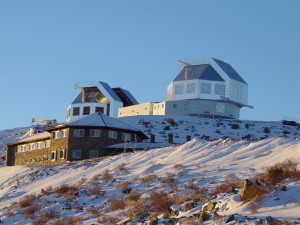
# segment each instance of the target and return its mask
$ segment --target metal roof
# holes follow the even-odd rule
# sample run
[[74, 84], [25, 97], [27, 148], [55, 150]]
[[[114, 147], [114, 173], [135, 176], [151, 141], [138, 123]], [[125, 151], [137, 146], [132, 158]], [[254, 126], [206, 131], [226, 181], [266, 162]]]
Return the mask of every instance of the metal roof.
[[230, 78], [241, 82], [247, 84], [245, 80], [235, 71], [231, 65], [220, 60], [213, 58], [212, 58], [221, 68]]
[[188, 65], [184, 66], [184, 67], [178, 75], [174, 80], [174, 81], [189, 80], [197, 79], [206, 80], [220, 81], [224, 81], [224, 80], [211, 65], [207, 64], [202, 64], [200, 65]]

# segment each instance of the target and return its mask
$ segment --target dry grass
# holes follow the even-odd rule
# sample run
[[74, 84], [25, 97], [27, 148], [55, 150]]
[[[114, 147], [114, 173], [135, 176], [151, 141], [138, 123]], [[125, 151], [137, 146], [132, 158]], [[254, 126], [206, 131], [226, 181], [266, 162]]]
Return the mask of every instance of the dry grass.
[[72, 201], [76, 198], [77, 192], [77, 188], [74, 187], [76, 186], [72, 186], [70, 185], [65, 184], [61, 186], [56, 189], [55, 190], [54, 192], [59, 196], [63, 196], [68, 197], [66, 198], [70, 201]]
[[175, 195], [173, 198], [174, 204], [180, 205], [184, 203], [187, 199], [187, 197], [182, 195]]
[[24, 196], [20, 198], [19, 204], [21, 208], [24, 208], [32, 205], [34, 201], [38, 199], [38, 198], [34, 192], [33, 194], [29, 194]]
[[171, 190], [175, 190], [176, 189], [178, 184], [178, 180], [175, 179], [175, 176], [177, 175], [170, 173], [169, 174], [168, 172], [167, 177], [161, 179], [161, 183], [165, 183], [166, 184], [170, 187]]
[[103, 224], [117, 224], [120, 220], [119, 218], [112, 216], [105, 216], [98, 218], [97, 222]]
[[100, 188], [102, 187], [98, 185], [94, 185], [89, 191], [89, 196], [97, 197], [101, 197], [105, 195], [105, 191], [104, 191]]
[[126, 207], [131, 207], [127, 211], [126, 215], [131, 221], [135, 219], [143, 219], [147, 216], [148, 216], [149, 209], [147, 207], [146, 200], [142, 199], [138, 199], [140, 200], [126, 202]]
[[49, 224], [52, 225], [74, 225], [81, 224], [79, 223], [83, 220], [82, 219], [81, 217], [73, 217], [71, 218], [62, 218], [52, 223]]
[[250, 211], [252, 214], [257, 213], [259, 209], [263, 203], [264, 199], [263, 200], [263, 196], [257, 196], [248, 203], [248, 208], [249, 206]]
[[23, 208], [22, 213], [26, 219], [33, 219], [34, 217], [35, 212], [37, 212], [40, 208], [40, 206], [35, 204], [36, 205], [31, 205], [27, 207]]
[[154, 174], [147, 174], [149, 175], [145, 175], [145, 176], [138, 179], [144, 184], [146, 184], [151, 181], [157, 181], [159, 178]]
[[217, 195], [217, 194], [230, 192], [235, 187], [240, 187], [241, 185], [241, 180], [239, 178], [231, 176], [228, 176], [223, 182], [215, 187], [211, 194], [213, 195]]
[[150, 203], [149, 208], [154, 212], [158, 212], [162, 213], [166, 211], [173, 203], [174, 205], [174, 199], [170, 198], [168, 194], [165, 192], [158, 192], [152, 191], [149, 193], [150, 197], [149, 196]]
[[52, 186], [49, 186], [45, 189], [41, 189], [41, 193], [45, 195], [50, 195], [54, 193], [53, 190]]
[[268, 182], [273, 185], [276, 185], [286, 180], [287, 179], [291, 179], [300, 180], [300, 171], [298, 168], [299, 163], [296, 161], [291, 159], [287, 159], [272, 166], [267, 168], [263, 176], [267, 182]]
[[141, 196], [142, 195], [135, 190], [133, 190], [126, 196], [125, 200], [126, 202], [131, 201], [138, 201], [140, 198]]
[[196, 187], [198, 188], [194, 188], [190, 193], [186, 193], [187, 199], [187, 200], [191, 200], [196, 203], [199, 203], [197, 202], [202, 201], [206, 199], [208, 192], [207, 194], [207, 189], [204, 187]]
[[102, 173], [102, 177], [105, 181], [109, 181], [113, 179], [113, 174], [112, 176], [109, 172], [109, 170], [105, 170], [103, 174]]
[[121, 163], [123, 164], [118, 165], [116, 169], [118, 170], [116, 171], [127, 171], [127, 167], [126, 169], [127, 164], [125, 163]]
[[178, 164], [173, 165], [173, 168], [177, 169], [175, 168], [180, 168], [185, 167], [181, 164], [177, 163]]
[[125, 202], [124, 198], [119, 198], [113, 197], [109, 199], [108, 198], [108, 202], [111, 210], [112, 211], [118, 210], [123, 209], [121, 210], [125, 209]]
[[116, 188], [120, 189], [124, 189], [129, 187], [130, 184], [131, 186], [131, 182], [129, 181], [125, 181], [127, 182], [118, 183], [120, 184], [116, 185]]
[[48, 221], [52, 219], [59, 218], [60, 214], [54, 210], [52, 209], [51, 209], [46, 212], [42, 214], [37, 218], [32, 221], [32, 224], [34, 225], [47, 224]]

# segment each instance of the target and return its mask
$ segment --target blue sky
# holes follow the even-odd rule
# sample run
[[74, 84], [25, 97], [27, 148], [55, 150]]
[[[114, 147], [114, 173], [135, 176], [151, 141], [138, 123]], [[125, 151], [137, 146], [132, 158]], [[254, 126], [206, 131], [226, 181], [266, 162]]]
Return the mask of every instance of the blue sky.
[[74, 88], [74, 82], [98, 80], [106, 82], [112, 87], [122, 87], [129, 90], [139, 102], [156, 101], [165, 101], [167, 85], [176, 77], [182, 67], [176, 60], [195, 59], [206, 57], [214, 57], [231, 64], [249, 85], [249, 104], [254, 106], [254, 109], [242, 108], [241, 119], [274, 121], [288, 117], [300, 120], [300, 1], [255, 0], [243, 1], [166, 0], [136, 1], [128, 0], [110, 1], [98, 0], [80, 1], [74, 0], [64, 1], [60, 0], [44, 1], [18, 0], [14, 1], [2, 0], [0, 4], [0, 50], [1, 106], [0, 129], [5, 129], [23, 126], [31, 126], [31, 118], [56, 119], [61, 122], [65, 120], [66, 109], [80, 91]]

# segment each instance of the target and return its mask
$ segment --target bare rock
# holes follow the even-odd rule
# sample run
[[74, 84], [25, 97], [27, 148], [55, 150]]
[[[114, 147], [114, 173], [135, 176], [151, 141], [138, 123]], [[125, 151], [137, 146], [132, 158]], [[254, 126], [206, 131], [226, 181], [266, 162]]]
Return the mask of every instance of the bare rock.
[[199, 216], [198, 218], [201, 223], [202, 223], [209, 219], [209, 216], [207, 212], [203, 211], [202, 211]]
[[235, 218], [234, 214], [230, 216], [225, 219], [225, 223], [228, 223], [234, 220], [235, 220]]
[[207, 211], [212, 212], [216, 205], [216, 203], [215, 202], [211, 202], [211, 201], [203, 207], [203, 211]]

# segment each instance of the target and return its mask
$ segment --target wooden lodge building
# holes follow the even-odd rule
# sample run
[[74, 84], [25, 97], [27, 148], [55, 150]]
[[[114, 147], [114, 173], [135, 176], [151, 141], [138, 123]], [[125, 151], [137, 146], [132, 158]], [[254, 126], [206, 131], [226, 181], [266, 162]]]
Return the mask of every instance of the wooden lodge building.
[[101, 113], [95, 113], [88, 116], [72, 121], [54, 126], [49, 128], [44, 131], [22, 139], [13, 143], [7, 144], [7, 151], [6, 166], [22, 165], [52, 165], [65, 163], [72, 161], [88, 159], [111, 155], [113, 154], [112, 150], [109, 146], [126, 142], [141, 141], [148, 138], [144, 133], [117, 119], [105, 115]]

